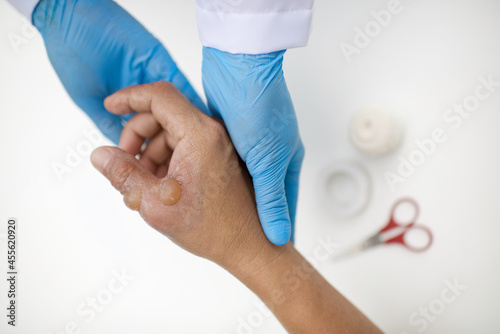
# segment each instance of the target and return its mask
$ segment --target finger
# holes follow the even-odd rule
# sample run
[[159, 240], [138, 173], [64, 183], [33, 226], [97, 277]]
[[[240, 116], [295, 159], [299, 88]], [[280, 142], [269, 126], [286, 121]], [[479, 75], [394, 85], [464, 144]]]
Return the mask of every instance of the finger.
[[271, 242], [279, 246], [286, 244], [290, 240], [291, 234], [291, 225], [284, 187], [284, 172], [280, 172], [278, 178], [272, 173], [267, 173], [253, 178], [255, 190], [258, 214], [265, 234]]
[[149, 83], [164, 80], [171, 82], [196, 108], [208, 115], [212, 116], [202, 99], [200, 97], [184, 75], [180, 70], [166, 49], [161, 44], [148, 62], [146, 69], [145, 83]]
[[161, 127], [152, 114], [137, 114], [127, 122], [122, 131], [118, 147], [135, 156], [141, 152], [141, 146], [145, 143], [146, 139], [154, 137], [161, 129]]
[[157, 170], [160, 165], [165, 165], [170, 159], [172, 155], [172, 151], [167, 145], [165, 137], [166, 135], [163, 131], [150, 140], [141, 156], [139, 161], [149, 170], [155, 174]]
[[124, 201], [132, 210], [138, 210], [141, 208], [142, 200], [154, 185], [158, 183], [158, 179], [143, 167], [135, 157], [128, 153], [118, 148], [112, 147], [100, 147], [93, 151], [91, 158], [92, 164], [110, 181], [114, 188], [124, 195]]
[[114, 114], [121, 115], [136, 111], [140, 113], [152, 113], [156, 119], [173, 137], [177, 141], [185, 137], [189, 129], [202, 125], [202, 118], [203, 114], [198, 110], [177, 90], [173, 84], [165, 81], [160, 81], [154, 83], [128, 87], [119, 91], [105, 99], [105, 108]]
[[156, 177], [157, 177], [160, 179], [164, 179], [168, 172], [169, 165], [167, 162], [166, 164], [158, 166], [158, 167], [155, 172]]
[[301, 146], [301, 149], [296, 153], [292, 159], [288, 168], [287, 173], [285, 179], [285, 190], [289, 213], [291, 225], [291, 241], [294, 242], [295, 240], [295, 225], [296, 211], [298, 198], [299, 184], [299, 180], [302, 163], [304, 155], [304, 150]]

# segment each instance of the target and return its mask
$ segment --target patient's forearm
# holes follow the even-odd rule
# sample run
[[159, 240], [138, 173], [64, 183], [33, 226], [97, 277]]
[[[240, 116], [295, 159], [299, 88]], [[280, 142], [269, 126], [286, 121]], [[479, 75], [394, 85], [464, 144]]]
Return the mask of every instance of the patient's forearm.
[[261, 252], [252, 262], [230, 271], [260, 297], [290, 333], [380, 333], [380, 330], [353, 305], [338, 292], [322, 277], [292, 245], [289, 243], [283, 247], [273, 246]]

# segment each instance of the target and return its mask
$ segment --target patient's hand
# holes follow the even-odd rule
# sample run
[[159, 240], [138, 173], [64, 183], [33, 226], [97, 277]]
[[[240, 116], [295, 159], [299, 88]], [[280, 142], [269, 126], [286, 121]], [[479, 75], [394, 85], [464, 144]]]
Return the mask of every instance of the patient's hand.
[[173, 85], [165, 81], [149, 84], [129, 87], [109, 96], [105, 101], [105, 107], [114, 114], [121, 115], [138, 111], [136, 118], [141, 118], [135, 124], [132, 119], [130, 129], [125, 135], [136, 135], [148, 138], [152, 134], [158, 134], [160, 125], [163, 129], [149, 147], [171, 158], [159, 166], [168, 172], [166, 178], [159, 178], [148, 170], [131, 154], [117, 148], [103, 147], [94, 151], [91, 158], [94, 165], [124, 196], [125, 203], [132, 209], [138, 210], [141, 216], [153, 227], [190, 252], [209, 259], [227, 268], [235, 266], [241, 261], [248, 262], [264, 247], [272, 246], [265, 237], [259, 224], [250, 177], [240, 165], [238, 157], [223, 125], [195, 108]]
[[[129, 87], [114, 94], [105, 100], [105, 106], [110, 112], [121, 115], [137, 111], [139, 120], [131, 125], [127, 135], [149, 138], [152, 134], [156, 134], [148, 146], [171, 158], [155, 166], [156, 173], [162, 168], [168, 172], [166, 178], [159, 178], [139, 162], [133, 155], [118, 148], [102, 147], [94, 151], [91, 158], [95, 167], [103, 173], [124, 196], [125, 203], [132, 209], [138, 210], [142, 217], [153, 227], [190, 252], [214, 261], [225, 268], [245, 284], [263, 300], [290, 333], [328, 333], [339, 332], [364, 333], [379, 332], [375, 326], [333, 288], [294, 248], [289, 241], [284, 247], [278, 247], [267, 240], [259, 222], [253, 194], [253, 188], [246, 170], [240, 167], [238, 157], [223, 126], [198, 110], [169, 83], [159, 82], [151, 84]], [[166, 131], [159, 134], [160, 126]]]

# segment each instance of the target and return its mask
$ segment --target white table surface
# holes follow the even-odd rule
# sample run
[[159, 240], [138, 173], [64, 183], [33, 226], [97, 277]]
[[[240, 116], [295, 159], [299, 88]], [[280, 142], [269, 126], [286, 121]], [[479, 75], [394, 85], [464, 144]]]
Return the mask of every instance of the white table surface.
[[[500, 88], [455, 130], [441, 118], [446, 111], [473, 93], [480, 76], [500, 79], [500, 2], [493, 0], [401, 1], [402, 11], [348, 64], [341, 51], [341, 42], [353, 43], [355, 27], [363, 27], [373, 19], [369, 11], [387, 8], [389, 1], [342, 1], [316, 0], [313, 31], [308, 47], [287, 52], [284, 71], [293, 97], [307, 154], [303, 167], [297, 222], [297, 247], [305, 256], [312, 256], [319, 239], [329, 237], [343, 248], [375, 231], [386, 222], [391, 204], [401, 196], [413, 196], [421, 205], [420, 221], [432, 229], [435, 239], [431, 250], [417, 255], [397, 246], [380, 247], [340, 263], [322, 262], [317, 266], [325, 277], [387, 333], [497, 333], [500, 329], [500, 242]], [[238, 333], [238, 323], [259, 311], [255, 305], [256, 297], [231, 276], [213, 264], [188, 254], [148, 227], [137, 214], [126, 209], [119, 194], [92, 167], [87, 156], [59, 183], [51, 166], [55, 162], [64, 162], [68, 147], [73, 149], [86, 140], [83, 131], [94, 129], [92, 124], [67, 96], [50, 65], [40, 35], [24, 30], [25, 21], [4, 1], [0, 1], [0, 126], [2, 159], [0, 177], [0, 254], [5, 254], [5, 222], [11, 215], [19, 219], [19, 326], [14, 330], [7, 325], [3, 314], [0, 329], [1, 333], [64, 333], [66, 325], [76, 323], [83, 333]], [[201, 48], [197, 35], [193, 1], [126, 1], [119, 1], [162, 40], [197, 89], [201, 93]], [[367, 168], [373, 185], [372, 197], [364, 213], [352, 219], [335, 219], [321, 202], [318, 177], [322, 168], [333, 160], [354, 160]], [[348, 122], [358, 109], [376, 105], [394, 111], [406, 124], [405, 140], [397, 152], [381, 158], [367, 158], [352, 146], [347, 135]], [[384, 180], [384, 172], [397, 170], [399, 156], [407, 157], [416, 147], [413, 141], [427, 138], [435, 128], [442, 128], [449, 138], [393, 192]], [[104, 292], [115, 272], [123, 269], [135, 277], [90, 321], [77, 310], [83, 302]], [[451, 303], [439, 303], [447, 280], [467, 287]], [[252, 333], [284, 333], [277, 320], [267, 316], [262, 324], [252, 328]], [[26, 40], [16, 51], [8, 40], [14, 33]], [[428, 321], [417, 313], [430, 306], [432, 319]], [[0, 300], [4, 300], [7, 284], [0, 279]]]

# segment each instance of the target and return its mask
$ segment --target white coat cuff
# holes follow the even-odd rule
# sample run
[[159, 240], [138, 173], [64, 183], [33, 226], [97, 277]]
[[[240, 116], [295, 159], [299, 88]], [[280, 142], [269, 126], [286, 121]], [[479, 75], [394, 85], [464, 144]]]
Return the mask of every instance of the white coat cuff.
[[206, 10], [197, 5], [196, 7], [199, 35], [201, 41], [204, 46], [235, 54], [241, 53], [246, 54], [257, 54], [268, 53], [281, 50], [305, 46], [308, 41], [312, 17], [312, 9], [304, 9], [281, 12], [255, 13], [223, 13]]
[[32, 22], [32, 15], [35, 8], [39, 1], [40, 0], [8, 0], [16, 9], [28, 19], [31, 24]]

